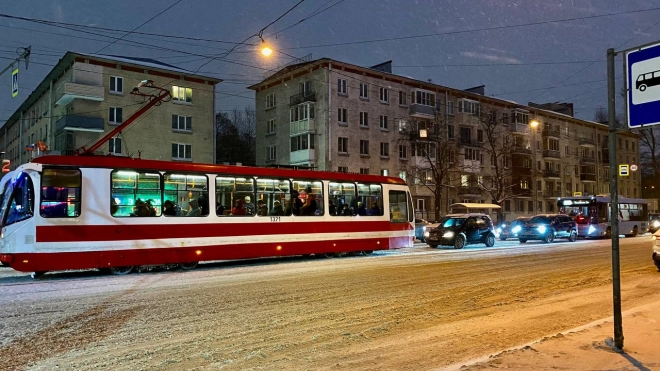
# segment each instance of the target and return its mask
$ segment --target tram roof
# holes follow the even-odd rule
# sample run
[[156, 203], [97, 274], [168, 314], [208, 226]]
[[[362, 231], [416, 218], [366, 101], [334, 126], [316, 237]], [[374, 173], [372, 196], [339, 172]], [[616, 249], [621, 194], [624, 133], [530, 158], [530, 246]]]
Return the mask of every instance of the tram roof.
[[344, 181], [358, 181], [405, 185], [405, 181], [397, 177], [321, 171], [284, 169], [278, 168], [244, 166], [209, 164], [139, 159], [127, 157], [111, 156], [95, 156], [44, 156], [36, 158], [31, 162], [36, 164], [73, 167], [146, 170], [155, 171], [176, 171], [244, 175], [313, 179], [318, 179]]

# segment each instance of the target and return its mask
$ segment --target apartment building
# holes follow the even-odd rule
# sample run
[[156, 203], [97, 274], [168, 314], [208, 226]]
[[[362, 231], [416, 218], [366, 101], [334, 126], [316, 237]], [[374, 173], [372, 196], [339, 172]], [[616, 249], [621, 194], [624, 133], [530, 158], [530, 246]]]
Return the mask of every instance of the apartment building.
[[[332, 171], [392, 175], [405, 179], [410, 185], [418, 215], [433, 218], [436, 208], [443, 215], [450, 204], [458, 202], [485, 203], [500, 201], [506, 218], [555, 211], [558, 196], [609, 194], [609, 174], [617, 168], [609, 164], [607, 125], [578, 119], [551, 109], [572, 113], [571, 105], [525, 105], [485, 96], [483, 86], [464, 91], [392, 74], [390, 62], [369, 68], [330, 59], [319, 60], [288, 66], [250, 88], [256, 91], [257, 136], [257, 164], [303, 166]], [[636, 136], [623, 131], [617, 134], [617, 163], [637, 164], [639, 160], [639, 142]], [[641, 197], [640, 172], [635, 172], [619, 181], [619, 195], [631, 197]], [[435, 173], [442, 166], [446, 166], [447, 174], [435, 188], [427, 186], [438, 179]]]
[[[127, 119], [145, 104], [145, 98], [131, 95], [132, 90], [143, 80], [152, 80], [155, 85], [169, 90], [173, 99], [152, 108], [98, 150], [96, 154], [138, 157], [149, 159], [214, 163], [214, 114], [215, 86], [222, 80], [196, 74], [152, 59], [97, 55], [67, 52], [38, 86], [4, 124], [0, 129], [0, 147], [10, 161], [12, 169], [21, 164], [28, 162], [35, 156], [45, 154], [73, 154], [77, 148], [88, 147]], [[40, 151], [37, 144], [47, 145], [47, 151]], [[142, 92], [149, 93], [149, 89], [140, 88]]]

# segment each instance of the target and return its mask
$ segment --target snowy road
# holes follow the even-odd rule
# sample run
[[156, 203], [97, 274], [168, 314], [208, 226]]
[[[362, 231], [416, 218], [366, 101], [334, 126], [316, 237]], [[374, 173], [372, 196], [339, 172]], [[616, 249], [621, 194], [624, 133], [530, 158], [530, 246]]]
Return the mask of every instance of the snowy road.
[[[127, 276], [104, 276], [94, 272], [48, 273], [42, 281], [32, 281], [27, 274], [0, 267], [0, 360], [7, 369], [51, 370], [57, 368], [83, 370], [109, 369], [116, 370], [165, 369], [231, 370], [281, 369], [310, 370], [437, 369], [560, 332], [612, 315], [610, 240], [580, 241], [574, 243], [556, 242], [551, 244], [496, 241], [495, 248], [471, 245], [462, 250], [431, 248], [421, 243], [410, 249], [375, 253], [371, 256], [328, 259], [266, 259], [258, 261], [209, 263], [193, 271], [131, 274]], [[620, 239], [623, 308], [659, 301], [658, 282], [660, 276], [651, 262], [651, 236]]]

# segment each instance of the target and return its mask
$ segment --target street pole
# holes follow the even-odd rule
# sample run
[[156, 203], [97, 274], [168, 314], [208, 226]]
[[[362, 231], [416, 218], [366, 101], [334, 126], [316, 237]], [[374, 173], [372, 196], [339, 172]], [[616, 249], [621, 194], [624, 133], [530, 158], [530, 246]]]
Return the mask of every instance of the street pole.
[[617, 129], [616, 124], [615, 101], [615, 80], [614, 59], [616, 54], [613, 48], [608, 48], [607, 53], [608, 102], [609, 133], [608, 137], [609, 141], [610, 188], [611, 210], [610, 214], [611, 228], [612, 252], [612, 270], [613, 292], [614, 330], [614, 350], [620, 352], [623, 350], [623, 341], [624, 339], [622, 327], [621, 301], [620, 282], [619, 236], [618, 187], [618, 175], [616, 150], [617, 140], [616, 135]]

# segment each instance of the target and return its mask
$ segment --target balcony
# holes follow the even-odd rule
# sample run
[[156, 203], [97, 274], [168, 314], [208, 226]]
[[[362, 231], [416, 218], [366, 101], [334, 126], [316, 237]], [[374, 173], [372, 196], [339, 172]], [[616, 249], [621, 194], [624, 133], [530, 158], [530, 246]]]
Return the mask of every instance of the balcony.
[[294, 95], [290, 97], [290, 106], [292, 106], [308, 102], [316, 102], [316, 96], [314, 92], [308, 92], [304, 93], [301, 93]]
[[306, 150], [302, 150], [291, 152], [290, 155], [289, 164], [292, 165], [316, 162], [315, 149], [310, 149]]
[[315, 131], [315, 119], [303, 119], [305, 120], [294, 121], [290, 123], [290, 136], [294, 136], [302, 133], [311, 132]]
[[543, 197], [550, 198], [557, 198], [561, 197], [561, 191], [559, 190], [544, 190], [543, 193]]
[[544, 128], [542, 131], [542, 135], [543, 137], [547, 137], [560, 138], [560, 131], [555, 129]]
[[459, 145], [464, 146], [468, 146], [481, 148], [482, 147], [482, 143], [477, 140], [469, 138], [465, 138], [461, 137], [460, 139], [459, 137]]
[[519, 187], [521, 186], [517, 186], [513, 188], [512, 187], [512, 191], [513, 197], [521, 198], [525, 198], [532, 197], [532, 192], [530, 189], [526, 189]]
[[596, 174], [580, 174], [580, 181], [583, 182], [596, 182]]
[[543, 176], [546, 178], [560, 178], [561, 176], [559, 171], [551, 170], [547, 169], [543, 171]]
[[511, 132], [517, 134], [529, 134], [530, 132], [530, 128], [528, 124], [516, 123], [511, 123], [510, 126]]
[[590, 156], [580, 156], [580, 162], [583, 163], [588, 163], [593, 164], [596, 162], [594, 157]]
[[530, 154], [532, 153], [531, 148], [527, 147], [519, 146], [515, 146], [511, 147], [511, 154]]
[[59, 132], [64, 130], [75, 131], [102, 132], [104, 132], [104, 119], [99, 117], [91, 117], [75, 115], [67, 115], [69, 116], [64, 116], [57, 120], [55, 126], [55, 132]]
[[457, 189], [457, 194], [463, 196], [479, 196], [481, 195], [481, 191], [479, 187], [471, 186], [462, 186]]
[[556, 150], [544, 150], [543, 153], [543, 158], [546, 159], [560, 159], [560, 152]]
[[591, 147], [595, 147], [595, 143], [594, 139], [588, 138], [579, 138], [579, 144], [580, 146]]
[[412, 162], [416, 168], [431, 168], [431, 161], [435, 162], [435, 158], [428, 158], [425, 156], [412, 156]]
[[422, 118], [435, 118], [435, 107], [419, 104], [411, 104], [410, 107], [410, 115], [411, 117]]
[[75, 99], [80, 99], [100, 102], [104, 100], [104, 90], [103, 86], [97, 86], [68, 82], [66, 82], [58, 86], [55, 91], [55, 106], [61, 106], [66, 105]]

